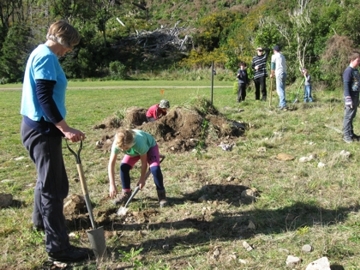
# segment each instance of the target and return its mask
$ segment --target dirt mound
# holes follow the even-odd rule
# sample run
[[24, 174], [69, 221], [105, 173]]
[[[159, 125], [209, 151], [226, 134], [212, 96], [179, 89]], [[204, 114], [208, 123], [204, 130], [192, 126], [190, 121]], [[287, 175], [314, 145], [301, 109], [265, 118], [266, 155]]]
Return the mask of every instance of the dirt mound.
[[122, 126], [128, 128], [134, 128], [143, 130], [153, 135], [159, 143], [167, 147], [173, 151], [187, 151], [199, 146], [204, 147], [210, 144], [219, 144], [225, 137], [228, 141], [232, 138], [241, 136], [245, 129], [245, 124], [227, 119], [215, 110], [211, 110], [212, 113], [206, 113], [206, 111], [181, 107], [175, 107], [170, 110], [167, 115], [154, 122], [146, 122], [146, 109], [134, 107], [130, 107], [126, 112], [124, 118], [120, 120], [112, 118], [107, 119], [105, 123], [95, 126], [95, 128], [105, 129], [113, 133], [110, 135], [104, 135], [98, 145], [99, 148], [108, 149], [112, 144], [108, 141], [112, 139], [116, 129]]

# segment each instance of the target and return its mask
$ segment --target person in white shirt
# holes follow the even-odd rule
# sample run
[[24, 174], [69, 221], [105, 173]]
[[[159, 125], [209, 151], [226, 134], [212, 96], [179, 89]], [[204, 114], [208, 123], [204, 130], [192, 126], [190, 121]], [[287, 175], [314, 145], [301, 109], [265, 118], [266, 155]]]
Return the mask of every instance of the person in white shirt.
[[281, 110], [285, 110], [287, 109], [286, 102], [285, 87], [286, 77], [286, 60], [284, 56], [280, 51], [280, 48], [277, 44], [273, 49], [273, 54], [271, 58], [271, 71], [270, 78], [276, 77], [276, 90], [279, 97], [279, 106]]

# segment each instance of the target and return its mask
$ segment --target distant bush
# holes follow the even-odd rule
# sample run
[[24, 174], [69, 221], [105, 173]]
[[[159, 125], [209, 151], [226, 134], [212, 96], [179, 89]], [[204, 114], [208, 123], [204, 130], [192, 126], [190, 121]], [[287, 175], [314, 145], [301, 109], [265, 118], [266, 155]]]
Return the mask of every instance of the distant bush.
[[126, 70], [126, 66], [122, 63], [119, 61], [112, 61], [114, 62], [110, 62], [109, 67], [109, 71], [112, 78], [113, 79], [126, 79], [127, 77]]

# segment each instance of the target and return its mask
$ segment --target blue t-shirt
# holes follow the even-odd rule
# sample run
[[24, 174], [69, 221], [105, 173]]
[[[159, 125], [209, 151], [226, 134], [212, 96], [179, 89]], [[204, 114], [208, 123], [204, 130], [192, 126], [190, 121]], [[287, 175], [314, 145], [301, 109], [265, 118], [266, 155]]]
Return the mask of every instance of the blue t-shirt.
[[45, 44], [41, 44], [31, 53], [27, 62], [24, 78], [20, 113], [25, 116], [34, 121], [40, 121], [42, 117], [47, 121], [49, 121], [45, 115], [37, 99], [36, 92], [36, 80], [46, 80], [55, 81], [56, 83], [53, 90], [53, 99], [59, 111], [63, 118], [66, 116], [65, 97], [67, 82], [66, 76], [58, 60], [58, 58]]
[[[156, 145], [156, 142], [153, 136], [150, 134], [141, 130], [134, 129], [133, 131], [135, 132], [134, 138], [134, 142], [133, 146], [129, 149], [123, 152], [128, 155], [131, 156], [137, 156], [145, 154], [149, 151], [150, 148]], [[111, 152], [117, 154], [118, 154], [123, 151], [119, 147], [117, 147], [116, 144], [115, 140], [113, 141]]]

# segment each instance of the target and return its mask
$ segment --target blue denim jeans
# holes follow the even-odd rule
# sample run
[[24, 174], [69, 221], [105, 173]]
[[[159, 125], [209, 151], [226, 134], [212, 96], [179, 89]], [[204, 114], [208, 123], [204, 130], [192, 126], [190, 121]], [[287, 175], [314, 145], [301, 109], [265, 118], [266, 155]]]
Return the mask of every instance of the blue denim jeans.
[[286, 73], [276, 74], [276, 89], [279, 99], [279, 107], [281, 108], [286, 107], [286, 102], [285, 87], [286, 77]]
[[304, 88], [304, 102], [312, 102], [313, 100], [311, 93], [311, 85], [305, 85]]

